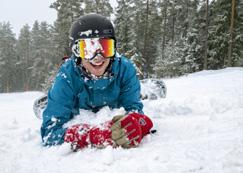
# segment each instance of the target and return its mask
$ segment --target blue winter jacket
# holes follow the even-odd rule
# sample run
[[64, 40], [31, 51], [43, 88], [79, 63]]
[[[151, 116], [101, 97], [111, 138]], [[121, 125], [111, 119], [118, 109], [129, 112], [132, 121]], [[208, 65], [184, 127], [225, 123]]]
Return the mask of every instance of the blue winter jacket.
[[110, 78], [94, 79], [89, 79], [85, 77], [81, 69], [76, 65], [74, 57], [72, 57], [62, 65], [52, 87], [48, 93], [48, 103], [46, 108], [43, 113], [43, 120], [41, 130], [41, 134], [44, 145], [56, 145], [64, 142], [65, 127], [63, 129], [63, 125], [79, 113], [79, 109], [93, 110], [91, 111], [96, 112], [101, 108], [108, 105], [111, 108], [116, 108], [123, 107], [127, 112], [136, 111], [143, 114], [142, 110], [143, 106], [140, 100], [140, 83], [136, 75], [136, 71], [132, 63], [124, 57], [121, 57], [117, 55], [115, 59], [112, 63], [112, 74]]

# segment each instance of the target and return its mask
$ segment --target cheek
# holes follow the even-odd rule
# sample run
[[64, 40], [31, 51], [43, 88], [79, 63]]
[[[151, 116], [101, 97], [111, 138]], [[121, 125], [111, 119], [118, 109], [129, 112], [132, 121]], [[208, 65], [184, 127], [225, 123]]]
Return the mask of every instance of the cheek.
[[82, 61], [82, 65], [86, 68], [90, 68], [91, 66], [92, 65], [88, 62], [84, 61]]
[[108, 61], [105, 61], [104, 66], [104, 68], [107, 68], [109, 64], [110, 60], [106, 60]]

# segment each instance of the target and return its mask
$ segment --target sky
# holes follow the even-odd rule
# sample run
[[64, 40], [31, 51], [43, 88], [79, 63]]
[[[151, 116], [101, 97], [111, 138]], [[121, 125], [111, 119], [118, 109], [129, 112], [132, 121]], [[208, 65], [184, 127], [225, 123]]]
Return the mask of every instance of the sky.
[[38, 20], [39, 22], [44, 21], [48, 22], [49, 24], [53, 24], [53, 23], [56, 19], [57, 15], [56, 11], [53, 9], [49, 8], [50, 4], [56, 0], [0, 0], [0, 22], [5, 22], [9, 21], [12, 27], [13, 32], [18, 35], [19, 32], [23, 25], [28, 24], [32, 27], [33, 24], [35, 20]]
[[[57, 13], [56, 10], [49, 8], [50, 4], [56, 1], [54, 0], [0, 0], [0, 22], [5, 22], [9, 21], [12, 27], [13, 32], [18, 36], [20, 29], [26, 24], [30, 24], [28, 25], [32, 27], [33, 24], [35, 20], [38, 20], [39, 22], [44, 21], [48, 22], [49, 24], [53, 24], [57, 17]], [[113, 5], [115, 4], [116, 6], [116, 1], [114, 0], [110, 0]]]

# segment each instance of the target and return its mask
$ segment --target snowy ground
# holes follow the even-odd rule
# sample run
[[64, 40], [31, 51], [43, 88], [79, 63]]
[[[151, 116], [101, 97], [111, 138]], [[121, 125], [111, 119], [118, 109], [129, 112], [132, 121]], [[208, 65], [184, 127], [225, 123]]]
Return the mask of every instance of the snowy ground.
[[[118, 149], [107, 148], [102, 150], [90, 148], [74, 153], [70, 152], [68, 145], [64, 145], [50, 148], [42, 147], [39, 131], [41, 121], [34, 116], [32, 110], [32, 106], [34, 99], [42, 95], [42, 93], [36, 92], [17, 93], [7, 94], [0, 94], [0, 173], [75, 173], [79, 172], [92, 173], [102, 172], [117, 173], [146, 173], [150, 172], [155, 173], [224, 173], [243, 173], [243, 68], [229, 68], [224, 70], [212, 71], [205, 71], [174, 79], [165, 80], [168, 91], [166, 99], [153, 100], [144, 100], [144, 112], [153, 119], [157, 133], [146, 137], [138, 148], [130, 149], [116, 148]], [[110, 110], [106, 107], [100, 111], [97, 115], [83, 110], [80, 115], [73, 121], [89, 121], [93, 123], [109, 119], [115, 114], [123, 110]]]

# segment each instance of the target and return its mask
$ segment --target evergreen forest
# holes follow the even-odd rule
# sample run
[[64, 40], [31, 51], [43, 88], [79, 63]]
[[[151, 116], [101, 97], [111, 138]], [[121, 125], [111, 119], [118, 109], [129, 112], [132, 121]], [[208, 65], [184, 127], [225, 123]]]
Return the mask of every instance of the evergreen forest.
[[117, 0], [117, 6], [113, 7], [108, 0], [57, 0], [49, 6], [57, 11], [57, 18], [52, 26], [45, 21], [36, 21], [31, 27], [27, 24], [23, 25], [18, 36], [13, 31], [11, 25], [8, 21], [0, 21], [0, 92], [7, 92], [30, 91], [35, 90], [42, 91], [46, 91], [51, 79], [55, 74], [63, 57], [70, 56], [69, 39], [69, 32], [72, 22], [84, 14], [93, 13], [101, 14], [112, 20], [115, 28], [117, 41], [117, 51], [131, 59], [136, 66], [141, 79], [146, 78], [164, 78], [175, 77], [203, 70], [214, 70], [229, 67], [243, 67], [243, 0], [130, 0]]

